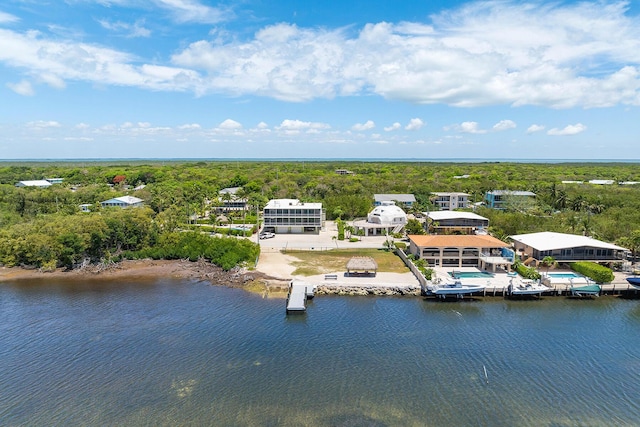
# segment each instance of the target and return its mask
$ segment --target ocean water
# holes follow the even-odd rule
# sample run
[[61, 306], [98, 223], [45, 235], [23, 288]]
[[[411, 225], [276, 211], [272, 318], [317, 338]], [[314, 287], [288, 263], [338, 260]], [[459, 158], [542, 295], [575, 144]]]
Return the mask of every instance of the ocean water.
[[240, 290], [186, 281], [165, 280], [145, 282], [27, 282], [0, 284], [0, 426], [197, 426], [201, 425], [248, 426], [636, 426], [640, 417], [640, 301], [606, 297], [590, 300], [551, 297], [536, 301], [509, 301], [497, 298], [442, 302], [415, 297], [358, 297], [316, 296], [305, 315], [285, 316], [285, 299], [267, 299]]

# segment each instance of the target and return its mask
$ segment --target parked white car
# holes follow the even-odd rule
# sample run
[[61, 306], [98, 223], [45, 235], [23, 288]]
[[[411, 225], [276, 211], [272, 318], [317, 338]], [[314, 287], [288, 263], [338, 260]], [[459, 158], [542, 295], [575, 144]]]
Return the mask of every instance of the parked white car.
[[260, 239], [266, 239], [273, 238], [275, 237], [275, 233], [269, 232], [261, 232], [259, 236]]

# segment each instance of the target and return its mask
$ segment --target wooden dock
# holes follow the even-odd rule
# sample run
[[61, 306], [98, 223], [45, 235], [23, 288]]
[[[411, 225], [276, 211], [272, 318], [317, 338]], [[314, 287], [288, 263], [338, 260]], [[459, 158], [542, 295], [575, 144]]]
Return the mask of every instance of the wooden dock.
[[313, 298], [315, 293], [315, 286], [302, 281], [292, 280], [289, 285], [289, 289], [286, 306], [286, 314], [302, 314], [306, 312], [307, 300]]

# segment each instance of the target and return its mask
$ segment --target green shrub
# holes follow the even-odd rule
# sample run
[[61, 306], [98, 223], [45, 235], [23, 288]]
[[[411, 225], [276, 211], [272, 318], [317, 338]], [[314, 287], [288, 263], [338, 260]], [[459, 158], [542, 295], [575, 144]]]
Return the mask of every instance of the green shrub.
[[576, 262], [570, 264], [570, 268], [575, 271], [589, 278], [598, 283], [610, 283], [614, 278], [613, 272], [608, 268], [599, 264], [592, 262]]
[[517, 273], [524, 278], [527, 279], [536, 280], [541, 278], [540, 273], [534, 268], [525, 266], [524, 264], [518, 262], [514, 264], [514, 268]]
[[360, 240], [356, 237], [352, 237], [348, 240], [351, 242], [357, 242]]
[[337, 221], [338, 234], [337, 239], [341, 241], [343, 241], [345, 238], [345, 229], [344, 222], [342, 221]]
[[395, 242], [395, 247], [402, 250], [406, 249], [406, 243], [402, 242]]
[[419, 269], [423, 275], [424, 275], [427, 280], [431, 280], [434, 270], [430, 268], [426, 268], [422, 267], [423, 268], [419, 268]]

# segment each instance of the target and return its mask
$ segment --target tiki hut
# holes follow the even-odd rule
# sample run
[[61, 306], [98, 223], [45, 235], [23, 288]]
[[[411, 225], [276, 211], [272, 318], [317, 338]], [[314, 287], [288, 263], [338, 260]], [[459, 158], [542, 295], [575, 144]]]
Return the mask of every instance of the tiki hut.
[[378, 266], [375, 260], [371, 257], [352, 257], [347, 263], [346, 267], [348, 276], [362, 276], [371, 277], [376, 275], [377, 270]]

